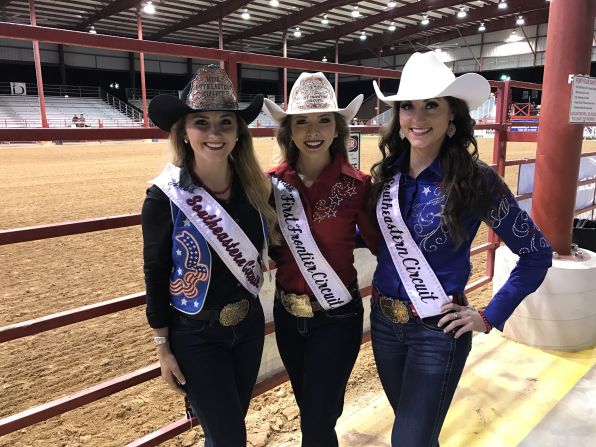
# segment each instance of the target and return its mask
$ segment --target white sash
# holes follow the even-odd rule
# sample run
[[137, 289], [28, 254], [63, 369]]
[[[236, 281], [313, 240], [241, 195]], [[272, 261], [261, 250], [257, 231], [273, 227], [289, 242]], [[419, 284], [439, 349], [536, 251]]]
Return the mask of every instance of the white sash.
[[234, 220], [204, 188], [197, 187], [191, 192], [184, 190], [179, 187], [180, 168], [168, 163], [162, 173], [151, 182], [159, 187], [186, 216], [217, 253], [240, 283], [253, 295], [257, 296], [263, 283], [263, 275], [260, 263], [258, 259], [259, 253], [250, 240]]
[[419, 316], [423, 318], [441, 314], [441, 306], [452, 301], [446, 294], [432, 269], [412, 237], [402, 218], [398, 199], [400, 175], [399, 171], [395, 176], [387, 181], [383, 187], [382, 193], [376, 208], [377, 218], [381, 231], [390, 253], [394, 264], [406, 291]]
[[279, 225], [282, 233], [303, 276], [322, 308], [327, 310], [339, 307], [351, 301], [352, 297], [349, 291], [321, 253], [311, 233], [306, 215], [298, 192], [294, 187], [280, 179], [272, 176], [272, 182]]

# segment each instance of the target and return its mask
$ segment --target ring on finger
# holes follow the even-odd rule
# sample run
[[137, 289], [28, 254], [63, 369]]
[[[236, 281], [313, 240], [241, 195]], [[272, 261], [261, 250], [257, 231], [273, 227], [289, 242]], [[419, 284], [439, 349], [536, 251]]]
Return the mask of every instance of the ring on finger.
[[454, 320], [459, 318], [458, 313], [456, 312], [453, 313], [453, 318]]

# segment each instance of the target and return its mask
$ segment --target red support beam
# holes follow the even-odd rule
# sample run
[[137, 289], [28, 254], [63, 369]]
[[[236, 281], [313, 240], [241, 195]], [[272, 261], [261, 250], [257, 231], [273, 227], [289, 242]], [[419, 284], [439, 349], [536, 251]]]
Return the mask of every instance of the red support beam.
[[[147, 105], [146, 82], [145, 75], [144, 52], [139, 53], [140, 71], [141, 88], [142, 98], [143, 120], [143, 125], [145, 128], [149, 127]], [[137, 26], [138, 40], [143, 41], [142, 17], [141, 16], [140, 9], [137, 12]]]
[[568, 123], [570, 104], [571, 86], [569, 82], [569, 75], [590, 73], [594, 19], [596, 12], [596, 2], [592, 0], [574, 0], [572, 1], [555, 1], [550, 4], [551, 12], [548, 27], [546, 56], [537, 151], [532, 216], [556, 252], [562, 255], [569, 255], [572, 232], [572, 223], [575, 212], [575, 205], [583, 132], [583, 126]]
[[[43, 80], [41, 68], [41, 60], [38, 40], [33, 40], [33, 49], [34, 61], [39, 102], [41, 123], [43, 128], [49, 128], [46, 114], [44, 90], [43, 87]], [[32, 26], [36, 26], [36, 19], [35, 0], [29, 0], [30, 10], [30, 20]]]

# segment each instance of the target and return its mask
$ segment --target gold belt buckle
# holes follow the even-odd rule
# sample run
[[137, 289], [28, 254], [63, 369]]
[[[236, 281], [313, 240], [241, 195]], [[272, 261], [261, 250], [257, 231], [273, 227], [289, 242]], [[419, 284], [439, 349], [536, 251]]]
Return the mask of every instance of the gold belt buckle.
[[384, 315], [392, 321], [401, 324], [405, 324], [409, 321], [410, 317], [407, 309], [406, 304], [399, 300], [393, 300], [385, 297], [381, 297], [379, 301], [380, 306], [382, 311]]
[[296, 317], [310, 318], [314, 317], [314, 313], [310, 302], [310, 298], [307, 294], [301, 295], [280, 291], [280, 298], [283, 305], [287, 312]]
[[250, 307], [249, 299], [243, 299], [237, 302], [228, 304], [224, 306], [221, 310], [219, 314], [219, 321], [221, 325], [225, 327], [234, 326], [241, 322], [247, 315]]

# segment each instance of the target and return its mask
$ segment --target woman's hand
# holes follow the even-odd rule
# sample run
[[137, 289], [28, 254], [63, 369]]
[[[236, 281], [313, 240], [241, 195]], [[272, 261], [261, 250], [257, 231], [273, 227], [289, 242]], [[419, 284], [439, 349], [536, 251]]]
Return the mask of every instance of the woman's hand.
[[185, 379], [174, 356], [170, 350], [168, 343], [156, 347], [161, 369], [161, 375], [168, 385], [179, 394], [186, 397], [186, 393], [181, 386], [185, 385], [186, 383]]
[[465, 333], [472, 331], [485, 332], [487, 329], [482, 317], [476, 309], [470, 306], [463, 306], [453, 303], [445, 304], [441, 309], [441, 313], [448, 313], [439, 320], [438, 325], [440, 327], [444, 327], [444, 332], [456, 331], [455, 332], [454, 338], [458, 338]]

